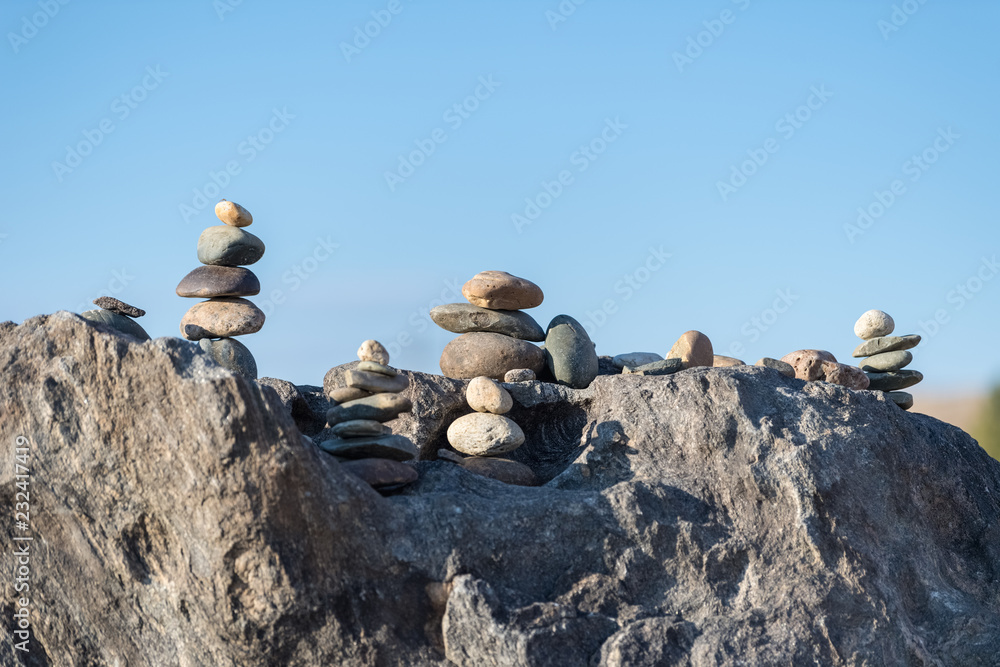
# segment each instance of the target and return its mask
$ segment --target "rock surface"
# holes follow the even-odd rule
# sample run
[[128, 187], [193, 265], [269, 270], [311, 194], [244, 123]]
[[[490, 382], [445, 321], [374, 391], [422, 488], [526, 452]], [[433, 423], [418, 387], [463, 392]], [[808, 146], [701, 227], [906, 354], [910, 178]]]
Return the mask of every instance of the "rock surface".
[[[668, 377], [600, 376], [584, 391], [538, 382], [507, 385], [527, 443], [509, 457], [532, 468], [543, 486], [517, 487], [474, 474], [451, 462], [418, 462], [419, 480], [385, 498], [302, 437], [275, 392], [209, 363], [196, 347], [173, 337], [145, 343], [90, 327], [72, 314], [60, 313], [0, 329], [0, 442], [30, 442], [33, 545], [31, 655], [35, 665], [343, 665], [532, 665], [992, 665], [1000, 647], [1000, 467], [962, 431], [929, 417], [901, 411], [882, 394], [790, 379], [760, 367], [698, 368]], [[449, 399], [464, 383], [414, 372], [407, 390], [425, 434], [440, 428]], [[13, 466], [0, 466], [0, 500], [14, 507]], [[11, 624], [0, 624], [0, 651], [13, 654]], [[5, 544], [13, 544], [14, 523], [0, 525]], [[14, 572], [15, 558], [5, 548], [0, 567]]]

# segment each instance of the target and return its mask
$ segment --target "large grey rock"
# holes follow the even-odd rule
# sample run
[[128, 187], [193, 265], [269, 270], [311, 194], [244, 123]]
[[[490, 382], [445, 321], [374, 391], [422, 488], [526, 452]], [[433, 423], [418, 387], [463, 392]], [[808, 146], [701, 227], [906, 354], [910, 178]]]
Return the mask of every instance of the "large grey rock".
[[[527, 440], [511, 457], [531, 467], [544, 485], [532, 488], [507, 485], [446, 462], [417, 462], [418, 480], [385, 498], [302, 437], [274, 392], [208, 362], [195, 346], [169, 337], [142, 344], [129, 337], [106, 335], [67, 312], [0, 327], [0, 440], [10, 449], [20, 435], [30, 444], [33, 551], [30, 647], [33, 664], [54, 665], [431, 665], [993, 665], [1000, 641], [1000, 467], [962, 431], [926, 416], [901, 411], [882, 394], [787, 378], [762, 367], [698, 368], [667, 377], [598, 376], [585, 391], [539, 382], [506, 385]], [[417, 394], [413, 415], [430, 433], [442, 418], [436, 411], [456, 381], [414, 373], [405, 395]], [[0, 465], [0, 501], [14, 507], [13, 465]], [[8, 622], [0, 624], [0, 652], [11, 656], [16, 639]], [[0, 524], [0, 539], [10, 546], [17, 531], [11, 521]], [[0, 569], [14, 572], [12, 549], [2, 550]]]

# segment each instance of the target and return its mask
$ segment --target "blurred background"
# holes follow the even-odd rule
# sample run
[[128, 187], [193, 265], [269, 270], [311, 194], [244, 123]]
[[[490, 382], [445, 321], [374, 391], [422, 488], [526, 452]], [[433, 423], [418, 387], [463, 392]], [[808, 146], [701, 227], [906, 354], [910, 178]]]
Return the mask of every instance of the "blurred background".
[[388, 346], [396, 366], [431, 372], [451, 335], [433, 325], [426, 313], [437, 304], [461, 301], [460, 286], [481, 269], [505, 270], [540, 284], [547, 298], [532, 314], [542, 325], [563, 312], [585, 323], [601, 354], [667, 350], [684, 330], [708, 333], [718, 353], [752, 362], [803, 348], [827, 349], [846, 362], [857, 344], [852, 325], [866, 309], [881, 308], [896, 318], [896, 332], [922, 334], [912, 367], [925, 373], [913, 408], [961, 425], [999, 456], [1000, 352], [992, 343], [1000, 323], [1000, 234], [994, 197], [996, 176], [1000, 5], [994, 2], [856, 1], [603, 2], [596, 0], [460, 2], [381, 0], [336, 3], [209, 0], [149, 3], [8, 0], [4, 5], [2, 167], [5, 213], [0, 222], [0, 274], [6, 284], [0, 318], [17, 321], [62, 309], [79, 312], [104, 293], [149, 311], [139, 322], [153, 336], [177, 336], [180, 318], [195, 301], [175, 296], [176, 283], [197, 265], [196, 242], [221, 197], [249, 208], [268, 252], [253, 268], [264, 288], [254, 300], [269, 316], [261, 332], [241, 339], [256, 355], [261, 375], [319, 385], [327, 368], [351, 360], [361, 340], [374, 337]]

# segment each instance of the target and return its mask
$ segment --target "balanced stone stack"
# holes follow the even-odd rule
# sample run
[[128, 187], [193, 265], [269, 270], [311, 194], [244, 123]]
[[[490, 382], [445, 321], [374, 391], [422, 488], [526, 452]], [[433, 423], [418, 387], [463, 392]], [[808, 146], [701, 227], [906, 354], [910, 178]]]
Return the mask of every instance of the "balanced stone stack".
[[195, 341], [223, 367], [253, 379], [257, 377], [256, 363], [250, 351], [233, 337], [254, 333], [260, 330], [265, 320], [265, 314], [250, 301], [242, 297], [256, 295], [260, 290], [259, 280], [250, 270], [242, 267], [256, 263], [264, 254], [265, 246], [259, 238], [242, 229], [254, 222], [251, 214], [238, 204], [223, 199], [215, 207], [216, 216], [225, 224], [204, 229], [197, 245], [198, 260], [204, 265], [195, 269], [182, 279], [175, 291], [180, 297], [209, 299], [192, 307], [181, 320], [180, 329], [185, 338]]
[[447, 450], [439, 450], [439, 458], [455, 462], [472, 472], [508, 483], [529, 486], [537, 483], [534, 473], [525, 464], [498, 457], [516, 450], [525, 442], [525, 435], [517, 423], [505, 416], [513, 406], [513, 399], [507, 390], [491, 378], [482, 375], [470, 381], [465, 394], [468, 404], [475, 412], [460, 417], [450, 424], [446, 436], [449, 443], [456, 451], [469, 456], [465, 458], [457, 456]]
[[92, 301], [100, 310], [92, 310], [81, 313], [81, 317], [90, 321], [107, 325], [121, 332], [135, 337], [141, 340], [150, 340], [148, 333], [133, 319], [145, 315], [145, 311], [125, 303], [112, 297], [103, 296]]
[[536, 307], [543, 302], [543, 291], [532, 282], [501, 271], [483, 271], [464, 284], [462, 292], [469, 303], [458, 303], [439, 306], [430, 311], [431, 319], [443, 329], [461, 335], [446, 345], [439, 364], [444, 375], [456, 379], [469, 379], [481, 376], [503, 380], [507, 372], [516, 369], [528, 369], [539, 375], [546, 366], [545, 354], [542, 349], [531, 343], [546, 340], [546, 334], [532, 317], [521, 310]]
[[924, 378], [921, 372], [914, 370], [903, 370], [913, 359], [912, 353], [908, 351], [916, 346], [922, 340], [919, 335], [890, 336], [894, 329], [894, 320], [885, 312], [878, 310], [870, 310], [863, 314], [855, 324], [854, 333], [865, 341], [854, 350], [853, 357], [865, 359], [858, 364], [869, 380], [869, 389], [885, 392], [885, 396], [904, 410], [911, 408], [913, 404], [913, 397], [909, 392], [900, 391], [918, 383]]
[[344, 467], [374, 487], [382, 489], [412, 482], [418, 477], [415, 469], [400, 462], [414, 459], [419, 453], [415, 445], [406, 437], [394, 434], [385, 423], [412, 409], [412, 401], [398, 394], [408, 387], [408, 378], [389, 366], [389, 353], [378, 341], [368, 340], [358, 350], [359, 365], [343, 374], [346, 387], [334, 389], [327, 394], [334, 406], [327, 413], [327, 421], [333, 438], [320, 443], [320, 449], [344, 460]]

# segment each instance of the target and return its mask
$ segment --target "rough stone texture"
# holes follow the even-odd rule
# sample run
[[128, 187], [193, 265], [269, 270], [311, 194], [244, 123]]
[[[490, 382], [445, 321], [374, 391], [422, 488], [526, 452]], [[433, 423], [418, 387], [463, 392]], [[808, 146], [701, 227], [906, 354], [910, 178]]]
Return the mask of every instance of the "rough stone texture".
[[[417, 462], [420, 479], [385, 498], [301, 437], [273, 391], [210, 364], [195, 346], [168, 337], [142, 344], [126, 336], [106, 335], [67, 312], [0, 329], [0, 441], [9, 447], [22, 435], [31, 443], [32, 532], [39, 536], [32, 574], [32, 659], [36, 665], [154, 666], [361, 665], [616, 665], [994, 665], [1000, 642], [1000, 466], [958, 428], [899, 409], [881, 394], [789, 379], [762, 367], [700, 368], [667, 377], [600, 376], [584, 391], [538, 382], [507, 385], [528, 441], [510, 457], [532, 467], [543, 487], [508, 486], [446, 462]], [[413, 373], [407, 392], [452, 394], [457, 381]], [[0, 502], [14, 507], [13, 465], [0, 466]], [[0, 623], [0, 652], [12, 655], [11, 624]], [[14, 524], [0, 524], [3, 543], [13, 545]], [[4, 549], [0, 569], [14, 571], [12, 550]], [[426, 430], [440, 427], [428, 412]]]
[[683, 360], [676, 358], [671, 358], [652, 362], [638, 367], [626, 367], [622, 370], [624, 374], [644, 375], [669, 375], [683, 370]]
[[84, 319], [102, 325], [112, 330], [132, 336], [140, 340], [151, 340], [150, 336], [138, 323], [126, 316], [107, 310], [88, 310], [79, 315]]
[[869, 310], [860, 317], [854, 326], [854, 331], [857, 336], [865, 340], [886, 336], [892, 333], [894, 329], [894, 322], [892, 317], [883, 311], [879, 310]]
[[827, 382], [844, 386], [850, 389], [859, 390], [867, 389], [869, 385], [869, 379], [867, 375], [857, 367], [845, 364], [824, 361], [821, 365], [821, 369], [823, 373], [821, 380]]
[[205, 298], [229, 296], [234, 297], [258, 295], [260, 291], [260, 285], [258, 277], [248, 269], [242, 267], [228, 266], [200, 266], [190, 272], [180, 281], [175, 291], [178, 296], [190, 298]]
[[685, 333], [677, 340], [665, 356], [666, 359], [681, 359], [684, 369], [699, 367], [712, 367], [714, 363], [714, 353], [712, 344], [708, 336], [698, 331], [693, 330]]
[[257, 379], [258, 370], [255, 359], [249, 349], [237, 340], [229, 338], [214, 340], [207, 338], [202, 338], [199, 342], [199, 346], [220, 365], [228, 370], [239, 373], [251, 379]]
[[836, 359], [832, 353], [822, 350], [805, 349], [796, 351], [786, 355], [780, 360], [792, 366], [795, 372], [795, 377], [800, 380], [809, 381], [823, 380], [826, 374], [823, 368], [823, 362], [837, 363]]
[[539, 485], [539, 480], [530, 467], [522, 463], [507, 459], [494, 457], [470, 456], [462, 459], [459, 463], [463, 468], [473, 473], [509, 484], [524, 486], [535, 486]]
[[292, 417], [299, 429], [308, 436], [314, 436], [324, 429], [326, 422], [326, 413], [332, 407], [329, 399], [325, 396], [322, 387], [307, 385], [297, 385], [296, 388], [303, 399], [304, 404], [292, 403]]
[[536, 307], [543, 302], [543, 292], [537, 285], [530, 281], [502, 271], [482, 271], [463, 285], [462, 293], [471, 304], [488, 309], [501, 310], [518, 310]]
[[246, 299], [230, 297], [212, 299], [193, 305], [183, 317], [180, 324], [180, 329], [185, 338], [192, 340], [199, 340], [205, 338], [224, 338], [255, 333], [261, 329], [265, 320], [265, 314], [255, 305]]
[[879, 353], [900, 350], [907, 350], [913, 348], [922, 340], [920, 335], [911, 334], [903, 336], [887, 336], [875, 338], [866, 341], [857, 347], [851, 355], [856, 358], [871, 356]]
[[239, 228], [227, 225], [220, 225], [206, 228], [199, 237], [197, 248], [198, 260], [205, 265], [235, 266], [250, 265], [256, 263], [263, 255], [265, 251], [265, 246], [262, 240], [254, 235]]
[[358, 359], [363, 362], [365, 361], [374, 362], [383, 365], [388, 365], [390, 360], [390, 356], [386, 348], [378, 341], [369, 339], [363, 342], [357, 352]]
[[92, 300], [94, 304], [103, 309], [129, 317], [136, 318], [144, 316], [146, 311], [109, 296], [102, 296]]
[[787, 362], [767, 357], [763, 357], [754, 366], [769, 368], [776, 370], [786, 376], [794, 378], [796, 374], [794, 367]]
[[502, 415], [474, 412], [459, 418], [450, 424], [447, 430], [447, 442], [458, 452], [469, 455], [487, 456], [510, 453], [524, 443], [525, 436], [521, 428], [512, 420]]
[[470, 380], [466, 390], [466, 399], [470, 407], [477, 412], [486, 412], [501, 415], [509, 411], [513, 404], [510, 394], [495, 381], [490, 378], [482, 376]]
[[568, 315], [559, 315], [552, 319], [547, 328], [545, 342], [545, 357], [548, 370], [556, 382], [578, 389], [586, 388], [598, 374], [599, 363], [594, 344], [582, 324]]
[[524, 312], [513, 310], [496, 310], [484, 308], [467, 303], [453, 303], [432, 308], [429, 315], [435, 323], [442, 328], [453, 333], [490, 332], [497, 333], [528, 341], [540, 342], [545, 339], [545, 332], [531, 316]]
[[457, 379], [469, 379], [479, 376], [484, 376], [501, 381], [508, 370], [527, 368], [539, 375], [545, 367], [545, 354], [542, 349], [531, 343], [495, 333], [468, 333], [460, 336], [447, 344], [441, 356], [440, 365], [442, 372], [445, 376]]
[[506, 372], [503, 379], [504, 382], [521, 382], [532, 381], [537, 379], [535, 372], [529, 369], [513, 369]]
[[215, 213], [222, 222], [228, 225], [236, 227], [245, 227], [252, 224], [253, 218], [249, 211], [239, 204], [223, 199], [218, 202], [214, 208]]
[[858, 365], [863, 371], [870, 372], [876, 372], [900, 370], [912, 362], [913, 357], [911, 352], [907, 351], [893, 351], [889, 352], [881, 353], [868, 357]]

